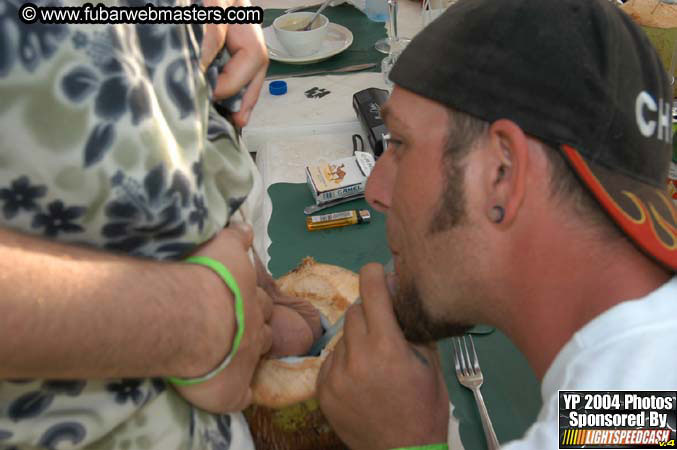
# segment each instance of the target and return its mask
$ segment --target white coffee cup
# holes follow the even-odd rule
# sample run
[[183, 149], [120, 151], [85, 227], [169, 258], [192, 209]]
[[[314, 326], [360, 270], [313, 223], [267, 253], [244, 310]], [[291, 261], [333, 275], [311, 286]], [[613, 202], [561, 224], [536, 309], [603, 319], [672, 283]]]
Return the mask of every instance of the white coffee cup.
[[309, 56], [319, 51], [327, 34], [329, 21], [327, 17], [321, 14], [314, 20], [310, 30], [304, 31], [301, 29], [306, 26], [314, 14], [314, 12], [295, 12], [282, 15], [277, 18], [273, 21], [273, 28], [277, 38], [280, 43], [289, 54], [294, 57], [300, 57]]

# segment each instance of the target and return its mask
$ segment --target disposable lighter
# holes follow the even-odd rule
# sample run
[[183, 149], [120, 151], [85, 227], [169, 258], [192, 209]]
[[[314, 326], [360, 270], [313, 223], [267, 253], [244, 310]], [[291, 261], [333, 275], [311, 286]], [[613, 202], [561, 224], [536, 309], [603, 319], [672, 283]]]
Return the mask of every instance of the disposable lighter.
[[339, 227], [356, 224], [369, 223], [371, 218], [369, 210], [351, 210], [342, 212], [320, 215], [314, 215], [306, 217], [306, 226], [309, 231], [313, 231]]

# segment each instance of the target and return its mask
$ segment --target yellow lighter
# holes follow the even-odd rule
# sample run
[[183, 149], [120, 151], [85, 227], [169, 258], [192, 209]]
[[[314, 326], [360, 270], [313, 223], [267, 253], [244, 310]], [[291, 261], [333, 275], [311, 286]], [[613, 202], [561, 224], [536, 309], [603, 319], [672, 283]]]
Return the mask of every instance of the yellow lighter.
[[320, 215], [314, 215], [306, 218], [306, 226], [309, 231], [313, 231], [334, 228], [356, 224], [369, 223], [371, 219], [370, 211], [366, 210], [351, 210], [342, 212]]

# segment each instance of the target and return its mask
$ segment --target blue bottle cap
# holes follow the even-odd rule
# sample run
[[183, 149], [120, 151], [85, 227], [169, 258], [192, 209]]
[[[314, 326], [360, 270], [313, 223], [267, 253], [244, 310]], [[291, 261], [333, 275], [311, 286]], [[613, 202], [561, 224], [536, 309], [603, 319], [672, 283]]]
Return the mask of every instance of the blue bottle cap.
[[269, 92], [273, 95], [282, 95], [286, 93], [287, 91], [287, 83], [284, 81], [274, 81], [269, 84]]

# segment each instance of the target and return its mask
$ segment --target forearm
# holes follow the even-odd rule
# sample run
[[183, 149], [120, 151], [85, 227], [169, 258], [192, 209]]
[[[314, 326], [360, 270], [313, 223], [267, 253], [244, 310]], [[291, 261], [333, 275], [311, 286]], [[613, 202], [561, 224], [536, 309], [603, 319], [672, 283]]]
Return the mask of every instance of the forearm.
[[78, 247], [53, 243], [0, 228], [0, 366], [0, 378], [82, 378], [137, 377], [166, 375], [195, 376], [210, 370], [228, 352], [234, 331], [234, 325], [231, 294], [216, 276], [200, 267], [187, 264], [158, 262], [119, 256]]

